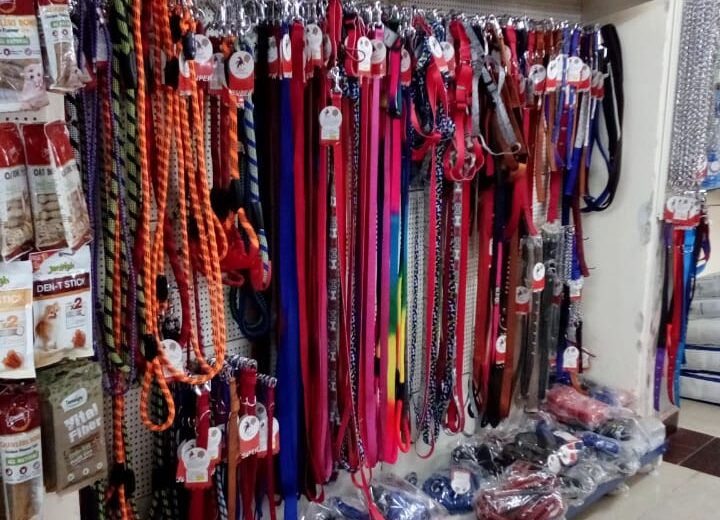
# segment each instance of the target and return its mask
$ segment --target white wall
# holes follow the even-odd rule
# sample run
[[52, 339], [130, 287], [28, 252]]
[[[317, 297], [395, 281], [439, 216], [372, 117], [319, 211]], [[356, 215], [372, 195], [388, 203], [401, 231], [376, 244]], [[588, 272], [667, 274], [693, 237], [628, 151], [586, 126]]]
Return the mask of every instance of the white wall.
[[[617, 27], [623, 49], [625, 102], [622, 169], [618, 193], [612, 208], [602, 213], [588, 216], [584, 221], [588, 265], [592, 270], [584, 291], [584, 343], [598, 356], [593, 360], [592, 377], [602, 382], [636, 392], [642, 412], [649, 413], [652, 403], [654, 357], [660, 288], [659, 255], [660, 236], [656, 201], [663, 199], [660, 187], [665, 185], [667, 137], [666, 129], [671, 123], [671, 118], [665, 118], [668, 98], [668, 85], [674, 81], [674, 72], [671, 61], [672, 18], [677, 14], [679, 1], [654, 0], [608, 16], [599, 21], [614, 23]], [[598, 155], [593, 172], [603, 162]]]

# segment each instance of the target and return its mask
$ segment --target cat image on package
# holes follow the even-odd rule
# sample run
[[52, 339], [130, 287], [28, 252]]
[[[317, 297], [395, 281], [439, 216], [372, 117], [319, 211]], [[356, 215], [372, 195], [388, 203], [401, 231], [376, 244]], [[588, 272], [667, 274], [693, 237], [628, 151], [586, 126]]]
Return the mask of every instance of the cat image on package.
[[34, 356], [36, 366], [41, 367], [55, 363], [65, 358], [72, 359], [92, 356], [92, 299], [90, 269], [91, 258], [88, 246], [84, 246], [75, 252], [69, 249], [32, 253], [33, 273]]

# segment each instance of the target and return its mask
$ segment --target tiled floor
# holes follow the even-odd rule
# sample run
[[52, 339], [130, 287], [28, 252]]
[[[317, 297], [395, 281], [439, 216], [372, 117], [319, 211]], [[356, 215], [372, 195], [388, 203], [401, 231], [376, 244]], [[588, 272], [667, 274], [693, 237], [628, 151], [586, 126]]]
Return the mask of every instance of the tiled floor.
[[630, 481], [628, 490], [617, 495], [603, 498], [581, 516], [578, 520], [703, 520], [720, 518], [720, 477], [715, 475], [720, 475], [720, 437], [720, 414], [720, 407], [683, 400], [680, 416], [680, 427], [677, 433], [671, 437], [671, 445], [663, 463], [650, 474], [637, 476]]

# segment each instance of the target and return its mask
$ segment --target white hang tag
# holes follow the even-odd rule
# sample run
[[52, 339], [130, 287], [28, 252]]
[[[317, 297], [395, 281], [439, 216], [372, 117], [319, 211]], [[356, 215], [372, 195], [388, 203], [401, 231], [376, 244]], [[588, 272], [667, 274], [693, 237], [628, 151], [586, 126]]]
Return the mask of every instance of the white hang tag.
[[237, 51], [229, 57], [228, 78], [228, 86], [231, 91], [240, 96], [249, 96], [252, 92], [254, 88], [254, 59], [251, 54], [245, 51]]
[[371, 63], [373, 49], [371, 41], [367, 37], [363, 36], [358, 39], [357, 44], [358, 74], [369, 75], [371, 71]]
[[387, 49], [385, 45], [381, 40], [376, 39], [371, 42], [373, 47], [371, 58], [371, 70], [373, 77], [383, 77], [386, 73], [386, 63]]
[[562, 465], [558, 455], [554, 454], [549, 455], [547, 460], [547, 464], [548, 468], [552, 473], [557, 474], [562, 470]]
[[412, 64], [412, 60], [409, 52], [404, 48], [401, 51], [401, 84], [404, 86], [409, 86], [411, 83], [412, 72], [411, 71]]
[[207, 450], [196, 447], [184, 453], [183, 461], [186, 469], [186, 485], [201, 484], [209, 482], [209, 474], [210, 458]]
[[592, 73], [590, 67], [586, 64], [584, 62], [580, 72], [580, 78], [578, 86], [578, 89], [583, 92], [587, 92], [591, 90], [591, 75]]
[[471, 474], [467, 469], [454, 468], [451, 472], [451, 489], [458, 495], [464, 495], [470, 492], [472, 488], [471, 481]]
[[569, 346], [564, 350], [563, 355], [563, 367], [565, 370], [572, 371], [577, 370], [578, 366], [579, 350], [574, 346]]
[[581, 75], [581, 71], [584, 63], [579, 57], [573, 56], [568, 59], [567, 82], [572, 86], [578, 86], [580, 81]]
[[496, 342], [496, 353], [499, 354], [505, 354], [506, 352], [506, 348], [507, 338], [505, 334], [501, 334], [497, 337]]
[[533, 280], [532, 283], [532, 288], [533, 292], [543, 292], [545, 285], [545, 265], [541, 262], [537, 262], [533, 268], [532, 275]]
[[441, 72], [448, 72], [448, 67], [443, 55], [443, 51], [441, 46], [437, 39], [433, 36], [428, 37], [428, 46], [433, 57], [438, 67]]
[[[176, 372], [184, 373], [184, 353], [180, 344], [176, 341], [172, 339], [164, 339], [161, 344], [162, 344], [163, 351], [169, 363]], [[168, 367], [163, 367], [163, 370], [165, 377], [170, 379], [174, 378]]]
[[239, 452], [241, 458], [245, 458], [254, 454], [258, 451], [260, 439], [260, 422], [256, 416], [249, 415], [245, 415], [238, 419], [239, 443]]
[[282, 78], [292, 78], [292, 51], [291, 42], [289, 34], [284, 34], [281, 40], [280, 51], [280, 70]]
[[213, 70], [213, 46], [208, 37], [202, 34], [196, 34], [194, 36], [196, 52], [195, 55], [195, 68], [196, 76], [199, 81], [211, 81]]
[[207, 450], [212, 461], [217, 461], [220, 457], [220, 447], [222, 439], [222, 430], [218, 427], [210, 427], [208, 431], [208, 446]]
[[557, 87], [559, 78], [561, 77], [561, 64], [559, 60], [561, 58], [557, 57], [548, 63], [546, 74], [546, 90], [550, 92], [555, 91]]
[[311, 59], [320, 61], [322, 58], [323, 32], [317, 24], [312, 23], [305, 26], [305, 34], [307, 45], [310, 49], [310, 55]]
[[320, 139], [321, 144], [333, 144], [339, 142], [340, 138], [340, 130], [342, 123], [342, 112], [336, 107], [331, 105], [324, 108], [320, 113], [319, 118], [319, 122], [321, 130]]
[[455, 50], [452, 44], [448, 42], [442, 42], [440, 45], [443, 52], [443, 56], [448, 64], [455, 59]]

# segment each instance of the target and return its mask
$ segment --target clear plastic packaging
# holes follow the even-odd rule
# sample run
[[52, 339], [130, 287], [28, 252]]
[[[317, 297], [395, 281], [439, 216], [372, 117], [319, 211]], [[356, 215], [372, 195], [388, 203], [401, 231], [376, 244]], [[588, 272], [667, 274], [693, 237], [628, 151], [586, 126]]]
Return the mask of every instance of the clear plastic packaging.
[[423, 484], [422, 489], [424, 493], [447, 509], [450, 514], [466, 513], [472, 511], [474, 497], [479, 487], [479, 482], [485, 482], [490, 478], [485, 470], [481, 469], [481, 474], [477, 474], [474, 468], [467, 465], [455, 465], [449, 469], [433, 473]]
[[370, 516], [367, 510], [367, 506], [359, 498], [345, 497], [331, 497], [323, 503], [317, 503], [311, 502], [308, 506], [303, 516], [303, 520], [370, 520]]
[[583, 427], [589, 430], [594, 430], [612, 417], [611, 408], [607, 404], [582, 394], [570, 386], [556, 385], [547, 392], [547, 409], [562, 422]]
[[409, 482], [394, 475], [388, 474], [381, 474], [373, 478], [370, 487], [370, 492], [372, 499], [384, 519], [391, 520], [428, 520], [438, 518], [443, 518], [449, 514], [447, 510]]
[[508, 467], [503, 477], [499, 482], [481, 488], [477, 495], [475, 502], [475, 510], [477, 518], [492, 520], [550, 520], [562, 518], [566, 511], [560, 490], [560, 482], [557, 476], [549, 471], [539, 470], [535, 465], [519, 462]]

